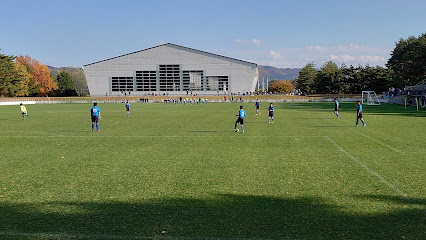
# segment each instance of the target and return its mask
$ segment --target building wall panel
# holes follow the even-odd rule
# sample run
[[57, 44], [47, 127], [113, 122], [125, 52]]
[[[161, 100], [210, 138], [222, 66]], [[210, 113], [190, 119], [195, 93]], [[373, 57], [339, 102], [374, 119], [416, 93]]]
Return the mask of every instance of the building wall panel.
[[[85, 65], [84, 70], [91, 96], [105, 96], [106, 92], [109, 95], [119, 95], [122, 93], [111, 91], [110, 81], [112, 77], [134, 77], [136, 71], [157, 71], [158, 65], [179, 65], [181, 71], [190, 70], [200, 70], [204, 71], [204, 76], [228, 76], [228, 93], [247, 92], [253, 92], [256, 80], [256, 72], [258, 75], [257, 65], [255, 64], [209, 53], [172, 44], [166, 44], [160, 46], [102, 61], [91, 64]], [[198, 91], [199, 94], [215, 94], [215, 91]], [[143, 95], [145, 92], [132, 92], [132, 95]], [[169, 92], [169, 94], [179, 94], [185, 91], [178, 92]]]

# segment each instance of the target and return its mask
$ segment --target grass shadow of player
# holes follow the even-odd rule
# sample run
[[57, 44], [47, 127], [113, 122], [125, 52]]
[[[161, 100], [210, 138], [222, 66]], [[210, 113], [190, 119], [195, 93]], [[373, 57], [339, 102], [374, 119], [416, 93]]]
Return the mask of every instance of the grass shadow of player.
[[[399, 115], [411, 117], [426, 117], [426, 112], [424, 109], [420, 109], [418, 112], [415, 107], [410, 106], [405, 109], [405, 107], [401, 105], [389, 104], [383, 104], [379, 106], [371, 106], [363, 103], [363, 113], [366, 115]], [[332, 114], [334, 110], [334, 102], [328, 102], [306, 103], [288, 103], [284, 105], [276, 104], [275, 107], [277, 109], [294, 109], [302, 111], [314, 112], [328, 112]], [[357, 107], [357, 102], [340, 102], [340, 107], [339, 112], [342, 114], [351, 114], [355, 115]]]
[[311, 127], [324, 128], [348, 128], [345, 126], [341, 126], [327, 125], [315, 125], [317, 126], [313, 126]]
[[228, 131], [222, 131], [206, 130], [190, 130], [192, 131], [188, 131], [186, 132], [193, 133], [211, 133], [226, 132], [230, 132]]
[[[228, 239], [249, 238], [280, 239], [399, 239], [403, 237], [409, 239], [422, 239], [424, 235], [425, 224], [424, 213], [411, 208], [403, 207], [407, 200], [398, 197], [372, 196], [354, 196], [354, 198], [371, 198], [371, 202], [379, 198], [387, 202], [397, 204], [399, 207], [383, 212], [365, 213], [343, 209], [339, 206], [328, 203], [323, 199], [314, 197], [280, 198], [263, 196], [228, 194], [216, 194], [201, 199], [191, 198], [162, 198], [147, 200], [121, 201], [100, 201], [96, 202], [78, 201], [65, 202], [61, 201], [55, 201], [39, 203], [11, 203], [4, 201], [0, 203], [0, 211], [2, 215], [0, 219], [0, 236], [15, 233], [62, 233], [79, 235], [106, 236], [116, 236], [120, 239], [128, 239], [150, 238], [164, 234], [168, 239], [201, 238], [224, 238]], [[424, 202], [424, 199], [415, 199], [416, 202]]]

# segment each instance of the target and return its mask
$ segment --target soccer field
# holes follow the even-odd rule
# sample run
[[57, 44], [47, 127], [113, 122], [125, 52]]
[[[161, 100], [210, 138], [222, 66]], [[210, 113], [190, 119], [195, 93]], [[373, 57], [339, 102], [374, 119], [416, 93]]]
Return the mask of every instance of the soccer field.
[[367, 127], [354, 128], [356, 117], [356, 103], [340, 102], [340, 119], [334, 115], [334, 103], [275, 103], [275, 123], [268, 124], [267, 103], [261, 102], [261, 116], [256, 116], [254, 103], [243, 103], [247, 116], [244, 121], [245, 132], [234, 133], [233, 129], [240, 103], [215, 103], [192, 105], [173, 105], [132, 103], [131, 117], [127, 118], [124, 104], [98, 104], [101, 111], [100, 132], [91, 132], [90, 104], [27, 105], [31, 119], [22, 120], [18, 106], [0, 106], [0, 239], [217, 239], [221, 240], [272, 239], [426, 239], [426, 112], [395, 105], [365, 106], [363, 113]]

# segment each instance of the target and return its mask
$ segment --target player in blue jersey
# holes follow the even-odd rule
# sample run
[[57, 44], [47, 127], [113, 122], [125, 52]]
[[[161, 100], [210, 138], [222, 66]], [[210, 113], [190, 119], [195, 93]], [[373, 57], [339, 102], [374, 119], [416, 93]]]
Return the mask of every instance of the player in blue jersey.
[[339, 117], [339, 112], [338, 114], [339, 108], [339, 104], [336, 98], [334, 99], [335, 103], [335, 108], [334, 112], [337, 117], [338, 119]]
[[127, 112], [127, 116], [130, 117], [130, 103], [128, 99], [125, 105], [126, 110]]
[[244, 132], [243, 122], [246, 115], [246, 113], [243, 109], [243, 106], [240, 106], [240, 108], [239, 113], [235, 116], [238, 116], [238, 118], [236, 122], [235, 121], [234, 131], [237, 132], [240, 130], [237, 128], [237, 124], [240, 123], [242, 132]]
[[269, 118], [268, 123], [272, 123], [270, 122], [274, 123], [274, 108], [272, 103], [270, 103], [269, 110], [268, 109], [269, 114]]
[[357, 111], [357, 118], [355, 127], [358, 127], [359, 118], [362, 122], [364, 127], [366, 127], [365, 121], [363, 120], [362, 113], [362, 106], [360, 101], [358, 101], [357, 104], [358, 104]]
[[260, 115], [260, 109], [259, 111], [260, 107], [260, 103], [259, 99], [257, 99], [255, 104], [256, 108], [256, 115]]
[[97, 132], [99, 132], [99, 121], [101, 118], [101, 112], [99, 108], [97, 107], [97, 103], [94, 103], [94, 107], [92, 107], [90, 111], [91, 115], [92, 123], [92, 133], [94, 130], [95, 123], [96, 124]]

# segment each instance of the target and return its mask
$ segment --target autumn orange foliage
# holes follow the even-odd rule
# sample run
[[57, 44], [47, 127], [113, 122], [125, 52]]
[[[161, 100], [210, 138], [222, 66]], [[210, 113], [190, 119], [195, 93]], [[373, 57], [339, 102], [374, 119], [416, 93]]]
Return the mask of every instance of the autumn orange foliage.
[[46, 96], [48, 93], [57, 88], [56, 84], [54, 80], [50, 75], [50, 71], [46, 65], [42, 65], [36, 60], [28, 56], [20, 56], [16, 58], [17, 62], [27, 67], [29, 73], [33, 76], [34, 82], [34, 86], [28, 86], [31, 88], [35, 87], [40, 84], [39, 92], [39, 96]]
[[269, 87], [270, 91], [278, 93], [289, 93], [295, 88], [293, 84], [289, 81], [275, 81], [271, 83]]

